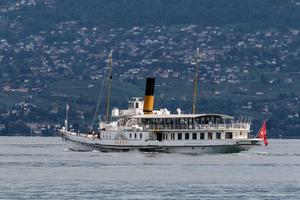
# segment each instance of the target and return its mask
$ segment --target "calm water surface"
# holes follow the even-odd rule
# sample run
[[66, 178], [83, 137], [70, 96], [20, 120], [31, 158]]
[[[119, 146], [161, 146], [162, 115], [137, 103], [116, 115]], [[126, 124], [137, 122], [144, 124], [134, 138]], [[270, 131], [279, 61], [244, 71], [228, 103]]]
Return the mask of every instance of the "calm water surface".
[[123, 153], [77, 152], [68, 151], [63, 142], [58, 138], [24, 137], [0, 137], [0, 199], [138, 199], [274, 199], [300, 199], [300, 140], [271, 140], [269, 146], [256, 148], [250, 151], [236, 154], [202, 155], [198, 156], [175, 154], [141, 153], [137, 152]]

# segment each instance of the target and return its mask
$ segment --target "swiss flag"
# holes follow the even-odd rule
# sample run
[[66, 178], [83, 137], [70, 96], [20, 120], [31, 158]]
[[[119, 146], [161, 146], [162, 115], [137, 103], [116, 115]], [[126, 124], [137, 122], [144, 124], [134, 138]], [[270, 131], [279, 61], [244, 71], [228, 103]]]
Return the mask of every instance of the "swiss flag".
[[266, 120], [265, 120], [262, 125], [262, 126], [259, 131], [258, 136], [258, 138], [260, 138], [264, 140], [264, 143], [267, 147], [268, 143], [267, 137], [266, 126]]

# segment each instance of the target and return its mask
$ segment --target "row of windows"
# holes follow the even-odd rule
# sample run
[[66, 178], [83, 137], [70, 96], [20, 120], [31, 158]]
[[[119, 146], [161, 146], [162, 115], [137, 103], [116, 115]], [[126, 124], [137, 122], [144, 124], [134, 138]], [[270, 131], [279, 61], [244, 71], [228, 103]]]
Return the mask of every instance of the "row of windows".
[[[221, 139], [222, 137], [222, 133], [220, 132], [214, 132], [216, 133], [211, 132], [207, 132], [207, 133], [202, 132], [200, 133], [162, 133], [160, 137], [160, 140], [198, 140], [198, 139], [202, 140], [209, 139], [207, 140], [217, 139]], [[130, 139], [143, 139], [143, 137], [142, 133], [130, 133], [129, 136]], [[232, 139], [233, 134], [231, 133], [233, 132], [226, 132], [224, 136], [226, 140], [227, 139]], [[104, 139], [111, 139], [111, 135], [104, 135]], [[156, 137], [158, 137], [157, 139], [159, 140], [159, 136]]]
[[139, 102], [134, 103], [136, 102], [129, 102], [129, 108], [139, 108]]
[[[138, 133], [140, 134], [136, 133], [132, 134], [134, 133], [130, 133], [129, 136], [130, 139], [142, 139], [143, 137], [142, 138], [142, 133]], [[103, 139], [113, 139], [113, 136], [110, 134], [105, 134], [104, 136], [103, 134]]]
[[[193, 134], [187, 133], [179, 133], [163, 134], [162, 137], [163, 140], [176, 140], [175, 135], [177, 135], [177, 140], [190, 140], [190, 139], [194, 140], [201, 139], [199, 140], [204, 140], [206, 137], [208, 140], [212, 140], [213, 138], [213, 132], [207, 132], [209, 133], [191, 133]], [[232, 139], [232, 132], [226, 132], [225, 135], [225, 139]], [[220, 132], [216, 132], [215, 135], [215, 139], [221, 139], [222, 135], [222, 133]], [[207, 134], [207, 137], [204, 136]], [[199, 134], [199, 136], [197, 135]]]
[[[134, 139], [132, 138], [136, 139], [142, 139], [143, 137], [142, 138], [142, 133], [139, 134], [135, 133], [134, 134], [130, 133], [129, 136], [129, 138]], [[138, 137], [139, 135], [139, 138]]]

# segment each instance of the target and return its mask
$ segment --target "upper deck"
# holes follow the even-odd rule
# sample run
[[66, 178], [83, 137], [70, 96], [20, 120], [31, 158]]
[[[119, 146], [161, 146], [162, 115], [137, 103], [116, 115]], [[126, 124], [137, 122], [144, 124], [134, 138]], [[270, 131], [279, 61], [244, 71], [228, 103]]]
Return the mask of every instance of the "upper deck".
[[170, 114], [168, 115], [148, 114], [146, 115], [140, 115], [132, 116], [130, 120], [127, 122], [126, 127], [138, 126], [138, 127], [149, 130], [166, 130], [195, 129], [250, 129], [251, 117], [241, 117], [236, 120], [232, 117], [227, 115], [219, 114]]
[[207, 119], [211, 118], [209, 119], [233, 119], [233, 117], [227, 115], [219, 114], [149, 114], [145, 115], [140, 115], [132, 116], [132, 118], [141, 119], [171, 119], [180, 118], [189, 119], [187, 118], [193, 119], [198, 118]]

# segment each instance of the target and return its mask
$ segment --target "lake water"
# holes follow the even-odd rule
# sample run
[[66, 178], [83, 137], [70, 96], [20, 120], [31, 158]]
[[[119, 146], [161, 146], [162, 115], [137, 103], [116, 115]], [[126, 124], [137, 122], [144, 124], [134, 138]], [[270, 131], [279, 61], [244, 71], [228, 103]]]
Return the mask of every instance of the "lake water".
[[137, 152], [123, 153], [77, 152], [68, 151], [60, 138], [24, 137], [0, 137], [0, 199], [138, 199], [296, 199], [300, 199], [300, 140], [271, 140], [268, 147], [258, 147], [250, 151], [236, 154], [202, 155], [197, 156], [176, 154], [142, 153]]

